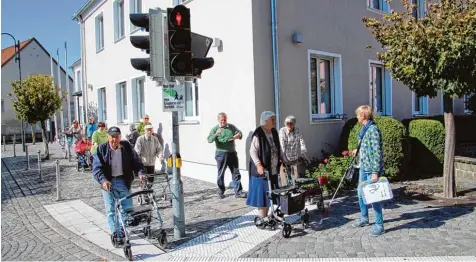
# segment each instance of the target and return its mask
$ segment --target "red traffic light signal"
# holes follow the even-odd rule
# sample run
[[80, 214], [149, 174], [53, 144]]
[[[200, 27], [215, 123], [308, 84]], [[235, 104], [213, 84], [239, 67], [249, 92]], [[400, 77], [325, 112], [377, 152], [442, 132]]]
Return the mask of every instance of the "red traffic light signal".
[[169, 13], [169, 28], [178, 29], [186, 29], [190, 30], [190, 9], [189, 9], [183, 5], [177, 5], [176, 7], [172, 8], [170, 12]]

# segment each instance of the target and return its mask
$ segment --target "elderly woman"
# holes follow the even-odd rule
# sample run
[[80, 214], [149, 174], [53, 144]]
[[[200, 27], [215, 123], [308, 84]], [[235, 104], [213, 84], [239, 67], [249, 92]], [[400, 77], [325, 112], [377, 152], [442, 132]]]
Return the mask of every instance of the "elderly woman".
[[[382, 138], [380, 131], [373, 119], [373, 115], [371, 107], [367, 105], [363, 105], [356, 109], [356, 116], [358, 120], [363, 126], [358, 135], [359, 137], [359, 145], [360, 149], [353, 150], [352, 155], [359, 153], [360, 165], [359, 178], [359, 182], [370, 181], [377, 182], [379, 178], [384, 173], [383, 161]], [[378, 236], [384, 233], [382, 208], [381, 203], [373, 203], [372, 205], [375, 215], [375, 222], [373, 229], [370, 233], [370, 236]], [[368, 207], [364, 202], [360, 193], [359, 194], [359, 204], [361, 212], [360, 218], [352, 225], [356, 228], [369, 225], [369, 220]]]
[[73, 120], [72, 125], [70, 131], [73, 136], [75, 145], [79, 140], [80, 142], [83, 131], [82, 133], [82, 128], [78, 121], [79, 120]]
[[[293, 115], [286, 117], [284, 122], [285, 126], [280, 129], [279, 134], [280, 142], [282, 153], [283, 161], [283, 165], [280, 170], [281, 184], [282, 186], [287, 185], [287, 173], [290, 173], [294, 178], [299, 178], [299, 159], [303, 157], [307, 159], [306, 153], [307, 151], [303, 137], [301, 131], [296, 126], [296, 119]], [[291, 169], [286, 172], [285, 168], [289, 168]]]
[[99, 122], [97, 125], [98, 129], [93, 132], [92, 137], [92, 142], [93, 146], [91, 150], [91, 153], [95, 154], [97, 149], [98, 145], [103, 143], [108, 142], [106, 126], [104, 122]]
[[264, 173], [266, 169], [270, 175], [271, 184], [274, 190], [278, 188], [278, 172], [281, 162], [281, 152], [278, 133], [275, 127], [275, 113], [268, 111], [261, 113], [260, 126], [253, 132], [250, 151], [250, 161], [249, 165], [250, 179], [248, 196], [246, 204], [250, 206], [257, 207], [259, 216], [265, 219], [262, 221], [266, 223], [268, 209], [271, 205], [270, 200], [267, 194], [269, 190], [268, 181]]

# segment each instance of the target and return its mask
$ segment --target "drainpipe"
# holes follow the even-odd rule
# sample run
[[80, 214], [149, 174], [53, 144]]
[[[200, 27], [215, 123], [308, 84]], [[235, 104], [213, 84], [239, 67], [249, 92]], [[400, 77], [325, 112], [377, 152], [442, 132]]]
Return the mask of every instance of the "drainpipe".
[[277, 0], [271, 0], [271, 11], [272, 33], [272, 51], [273, 73], [273, 79], [274, 99], [275, 109], [276, 127], [279, 131], [279, 126], [281, 122], [280, 119], [280, 96], [279, 91], [280, 93], [279, 82], [279, 65], [278, 56], [277, 23], [277, 17], [276, 4]]
[[82, 85], [83, 111], [83, 115], [84, 119], [83, 122], [84, 128], [88, 122], [87, 119], [88, 102], [87, 95], [87, 87], [86, 66], [86, 55], [85, 34], [85, 24], [82, 15], [79, 15], [81, 26], [81, 67]]

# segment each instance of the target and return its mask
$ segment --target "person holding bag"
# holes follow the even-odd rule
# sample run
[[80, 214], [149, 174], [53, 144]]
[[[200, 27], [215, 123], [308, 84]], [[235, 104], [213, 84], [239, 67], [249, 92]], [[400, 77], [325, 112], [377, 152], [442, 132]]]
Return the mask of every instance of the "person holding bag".
[[[377, 182], [384, 173], [383, 159], [382, 140], [381, 132], [376, 124], [375, 124], [371, 107], [367, 105], [362, 105], [356, 109], [355, 113], [358, 120], [363, 126], [358, 135], [359, 137], [359, 147], [351, 152], [354, 157], [359, 153], [359, 164], [360, 168], [359, 173], [359, 183], [369, 181], [373, 183]], [[384, 233], [383, 216], [381, 203], [373, 203], [372, 205], [375, 215], [375, 223], [373, 228], [369, 235], [375, 237]], [[368, 206], [364, 203], [363, 196], [359, 193], [358, 193], [361, 216], [352, 226], [355, 228], [369, 225]]]

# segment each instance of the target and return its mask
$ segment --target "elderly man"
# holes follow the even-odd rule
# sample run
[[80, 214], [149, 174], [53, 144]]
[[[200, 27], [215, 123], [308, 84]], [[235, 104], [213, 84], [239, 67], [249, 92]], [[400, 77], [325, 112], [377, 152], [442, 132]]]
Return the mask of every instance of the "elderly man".
[[242, 192], [241, 175], [239, 170], [239, 166], [237, 154], [235, 147], [235, 139], [242, 139], [242, 132], [232, 124], [227, 123], [227, 115], [224, 113], [219, 113], [217, 117], [218, 125], [212, 128], [208, 137], [208, 142], [211, 143], [215, 142], [216, 146], [216, 153], [215, 158], [217, 162], [218, 173], [217, 177], [218, 191], [218, 195], [220, 198], [224, 198], [225, 187], [224, 180], [224, 175], [227, 167], [229, 168], [232, 174], [235, 190], [235, 198], [246, 198], [246, 194]]
[[145, 134], [139, 137], [136, 142], [135, 146], [135, 150], [138, 156], [141, 157], [144, 168], [146, 174], [154, 174], [155, 168], [156, 156], [161, 161], [163, 161], [163, 149], [158, 138], [153, 135], [153, 125], [148, 125], [144, 127], [145, 131]]
[[144, 115], [146, 116], [143, 116], [142, 122], [139, 123], [137, 127], [137, 132], [138, 130], [140, 134], [143, 135], [145, 134], [145, 129], [143, 128], [147, 125], [150, 125], [151, 124], [149, 120], [150, 119], [149, 115]]
[[[93, 160], [93, 176], [100, 184], [102, 188], [102, 192], [105, 205], [107, 219], [111, 233], [117, 237], [122, 244], [123, 233], [120, 230], [119, 224], [115, 224], [114, 219], [115, 213], [113, 191], [116, 197], [122, 198], [130, 194], [131, 185], [134, 178], [134, 171], [142, 181], [145, 179], [143, 165], [140, 159], [127, 141], [121, 141], [121, 130], [117, 127], [111, 127], [108, 131], [108, 142], [99, 145]], [[132, 199], [126, 199], [121, 203], [125, 209], [132, 207]], [[125, 218], [128, 215], [123, 214]]]
[[288, 180], [287, 174], [290, 174], [294, 179], [299, 177], [299, 159], [302, 157], [307, 160], [308, 158], [306, 154], [307, 150], [301, 131], [296, 126], [296, 119], [293, 115], [286, 117], [286, 118], [284, 123], [286, 127], [282, 127], [279, 131], [279, 137], [282, 153], [283, 160], [283, 164], [280, 169], [281, 186], [287, 185]]

